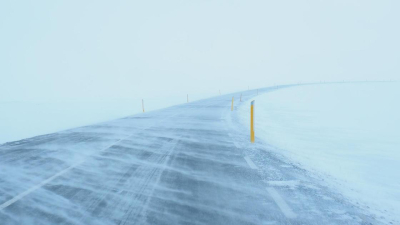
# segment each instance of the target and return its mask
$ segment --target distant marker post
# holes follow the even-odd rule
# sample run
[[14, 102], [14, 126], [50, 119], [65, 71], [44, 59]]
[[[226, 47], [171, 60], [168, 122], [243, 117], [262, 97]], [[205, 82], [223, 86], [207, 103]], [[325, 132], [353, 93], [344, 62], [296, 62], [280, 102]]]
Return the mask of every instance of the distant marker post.
[[242, 102], [242, 93], [240, 97], [240, 102]]
[[232, 100], [231, 111], [233, 111], [234, 105], [234, 97], [232, 97]]
[[251, 143], [254, 143], [255, 142], [254, 127], [254, 101], [255, 103], [254, 99], [252, 102], [251, 100], [251, 113], [250, 128], [250, 137]]
[[142, 106], [143, 114], [145, 112], [144, 105], [144, 100], [142, 98]]

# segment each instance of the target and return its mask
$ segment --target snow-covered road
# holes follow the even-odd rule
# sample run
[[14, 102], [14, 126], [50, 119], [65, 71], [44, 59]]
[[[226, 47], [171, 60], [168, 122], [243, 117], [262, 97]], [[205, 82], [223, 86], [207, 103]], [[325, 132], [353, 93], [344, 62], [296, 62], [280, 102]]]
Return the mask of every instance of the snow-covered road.
[[[36, 137], [0, 145], [0, 224], [178, 224], [380, 224], [357, 206], [352, 204], [334, 190], [326, 189], [322, 181], [272, 151], [273, 147], [257, 139], [255, 144], [250, 144], [247, 129], [239, 123], [239, 115], [236, 109], [231, 113], [230, 108], [232, 94], [212, 98], [99, 124]], [[243, 92], [243, 101], [251, 99], [258, 91]], [[235, 108], [239, 107], [240, 93], [235, 93]], [[274, 88], [261, 89], [259, 93], [278, 90]]]

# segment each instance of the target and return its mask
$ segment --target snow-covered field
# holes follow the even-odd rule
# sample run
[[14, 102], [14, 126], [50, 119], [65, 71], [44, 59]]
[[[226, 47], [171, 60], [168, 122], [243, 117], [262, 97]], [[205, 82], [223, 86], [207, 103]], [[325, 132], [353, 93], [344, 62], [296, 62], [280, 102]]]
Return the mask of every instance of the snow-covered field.
[[[83, 126], [115, 119], [142, 112], [142, 99], [131, 99], [103, 100], [99, 99], [95, 101], [91, 100], [61, 101], [57, 102], [0, 102], [0, 144], [7, 142], [14, 141], [39, 135], [56, 132], [67, 129]], [[144, 99], [145, 108], [146, 112], [184, 103], [186, 102], [186, 95], [180, 96], [172, 96], [156, 98], [150, 98]], [[210, 97], [207, 95], [189, 95], [189, 102], [203, 98]]]
[[[396, 82], [391, 83], [354, 83], [310, 85], [293, 87], [268, 93], [255, 97], [255, 130], [256, 138], [262, 139], [269, 144], [276, 146], [280, 153], [295, 163], [323, 178], [327, 184], [366, 210], [370, 211], [383, 221], [400, 220], [400, 105], [398, 99], [400, 95], [400, 84]], [[249, 102], [239, 109], [241, 114], [241, 122], [249, 126]]]

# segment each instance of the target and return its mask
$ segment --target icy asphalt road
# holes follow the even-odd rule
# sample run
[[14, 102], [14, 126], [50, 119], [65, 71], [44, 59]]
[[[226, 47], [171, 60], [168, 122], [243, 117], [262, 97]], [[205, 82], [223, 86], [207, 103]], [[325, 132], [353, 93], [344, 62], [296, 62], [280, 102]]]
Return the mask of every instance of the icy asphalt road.
[[[0, 145], [0, 224], [97, 224], [258, 224], [379, 224], [374, 218], [350, 203], [339, 194], [325, 187], [323, 181], [292, 164], [281, 156], [271, 153], [273, 147], [256, 139], [256, 144], [250, 144], [248, 130], [239, 123], [236, 111], [230, 112], [231, 97], [235, 96], [235, 108], [240, 107], [240, 92], [232, 95], [225, 95], [95, 125], [88, 126]], [[243, 101], [251, 99], [258, 91], [243, 92]], [[258, 93], [277, 90], [266, 88]]]

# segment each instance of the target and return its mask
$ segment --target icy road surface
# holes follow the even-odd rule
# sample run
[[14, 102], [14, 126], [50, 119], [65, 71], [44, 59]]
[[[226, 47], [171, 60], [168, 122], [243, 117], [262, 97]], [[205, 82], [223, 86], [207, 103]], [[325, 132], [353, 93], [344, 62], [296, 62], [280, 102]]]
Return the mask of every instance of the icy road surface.
[[[335, 191], [325, 188], [323, 180], [319, 180], [308, 172], [297, 167], [281, 156], [271, 152], [272, 146], [257, 139], [255, 144], [250, 144], [247, 129], [238, 122], [238, 113], [230, 110], [232, 94], [212, 98], [99, 124], [36, 137], [0, 145], [0, 224], [122, 224], [327, 224], [379, 224], [374, 218], [351, 203]], [[257, 95], [257, 91], [243, 92], [243, 102]], [[239, 104], [240, 93], [235, 93], [235, 109]], [[271, 91], [276, 89], [262, 89], [259, 93]]]

